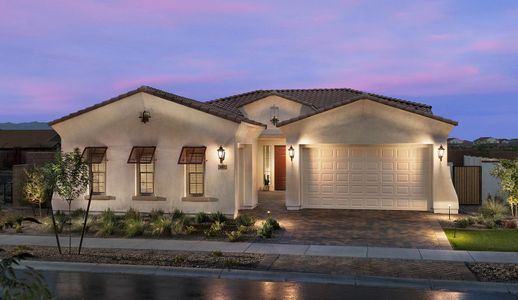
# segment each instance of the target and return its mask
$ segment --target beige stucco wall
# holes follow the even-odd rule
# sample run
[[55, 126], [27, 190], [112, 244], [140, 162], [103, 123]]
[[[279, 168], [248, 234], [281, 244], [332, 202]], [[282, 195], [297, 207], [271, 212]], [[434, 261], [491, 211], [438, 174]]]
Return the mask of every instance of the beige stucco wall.
[[[139, 93], [52, 126], [62, 138], [62, 151], [69, 151], [78, 146], [81, 150], [87, 146], [107, 146], [107, 173], [106, 194], [116, 196], [115, 200], [93, 200], [91, 211], [101, 211], [107, 208], [117, 211], [126, 211], [130, 206], [144, 212], [160, 208], [167, 212], [177, 207], [187, 213], [222, 211], [223, 213], [235, 215], [238, 208], [235, 196], [235, 166], [237, 143], [247, 140], [241, 136], [250, 136], [257, 130], [257, 126], [242, 123], [238, 124], [185, 106], [144, 93]], [[185, 167], [177, 163], [182, 147], [187, 146], [206, 146], [205, 197], [217, 198], [217, 202], [182, 202], [182, 197], [186, 196]], [[166, 197], [166, 201], [136, 201], [132, 199], [136, 192], [136, 183], [135, 165], [127, 163], [128, 157], [133, 146], [156, 146], [155, 160], [155, 196]], [[221, 145], [226, 149], [226, 170], [218, 170], [219, 161], [216, 150]], [[151, 119], [149, 123], [143, 124], [138, 117], [143, 110], [150, 111]], [[55, 209], [66, 209], [66, 203], [55, 196], [53, 203]], [[73, 202], [73, 209], [86, 206], [87, 200], [78, 199]], [[257, 198], [249, 200], [257, 202]]]
[[285, 135], [287, 146], [293, 145], [296, 150], [293, 162], [287, 157], [287, 180], [286, 205], [288, 209], [301, 209], [300, 169], [301, 161], [300, 149], [302, 145], [315, 144], [353, 144], [357, 145], [380, 144], [420, 144], [431, 145], [434, 150], [432, 156], [432, 195], [433, 211], [439, 213], [448, 213], [448, 204], [455, 213], [458, 209], [458, 199], [454, 189], [450, 174], [446, 156], [440, 161], [437, 154], [440, 144], [447, 148], [447, 138], [454, 126], [446, 123], [405, 111], [369, 100], [361, 100], [281, 127], [281, 131]]

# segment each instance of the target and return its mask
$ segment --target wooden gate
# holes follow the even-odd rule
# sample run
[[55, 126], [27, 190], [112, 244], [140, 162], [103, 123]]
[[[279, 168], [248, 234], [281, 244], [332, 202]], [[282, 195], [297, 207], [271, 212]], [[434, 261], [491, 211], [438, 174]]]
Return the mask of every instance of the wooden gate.
[[480, 205], [482, 200], [481, 187], [481, 166], [470, 166], [458, 167], [453, 166], [453, 178], [454, 186], [458, 196], [460, 205]]

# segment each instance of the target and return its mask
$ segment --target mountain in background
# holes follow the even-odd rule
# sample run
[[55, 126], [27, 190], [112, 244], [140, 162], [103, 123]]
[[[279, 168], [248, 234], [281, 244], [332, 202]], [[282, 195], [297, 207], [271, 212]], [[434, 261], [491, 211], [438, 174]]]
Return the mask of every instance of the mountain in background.
[[51, 129], [46, 122], [35, 122], [15, 123], [8, 122], [6, 123], [0, 123], [0, 130], [47, 130]]

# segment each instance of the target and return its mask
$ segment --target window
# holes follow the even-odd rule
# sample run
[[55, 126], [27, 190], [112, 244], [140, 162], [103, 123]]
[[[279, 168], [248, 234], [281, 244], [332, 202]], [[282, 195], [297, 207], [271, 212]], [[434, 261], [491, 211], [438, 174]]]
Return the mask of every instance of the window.
[[128, 163], [132, 164], [136, 164], [136, 175], [137, 194], [141, 196], [149, 196], [154, 195], [154, 154], [156, 149], [157, 148], [153, 146], [149, 147], [137, 147], [133, 147], [131, 151], [130, 155], [128, 159]]
[[106, 160], [102, 159], [104, 160], [100, 163], [92, 163], [90, 169], [91, 174], [90, 174], [92, 189], [92, 193], [95, 195], [101, 195], [105, 194], [106, 190]]
[[140, 195], [154, 195], [154, 163], [152, 162], [148, 164], [141, 163], [137, 164], [138, 182], [138, 188], [139, 186], [138, 193]]
[[187, 179], [188, 191], [189, 195], [194, 196], [203, 196], [204, 192], [204, 163], [200, 164], [190, 164], [186, 165], [187, 167]]
[[90, 177], [90, 183], [92, 190], [92, 194], [97, 195], [104, 195], [106, 192], [106, 162], [105, 155], [108, 147], [86, 147], [83, 152], [82, 155], [83, 160], [89, 165]]

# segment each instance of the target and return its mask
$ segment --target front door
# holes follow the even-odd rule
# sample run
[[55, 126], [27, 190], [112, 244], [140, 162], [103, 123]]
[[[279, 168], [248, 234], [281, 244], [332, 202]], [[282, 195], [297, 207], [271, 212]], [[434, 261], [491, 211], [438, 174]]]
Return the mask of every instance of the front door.
[[275, 148], [275, 165], [274, 170], [275, 172], [274, 177], [275, 175], [274, 184], [275, 190], [286, 190], [286, 146], [284, 145], [280, 146], [276, 145]]

